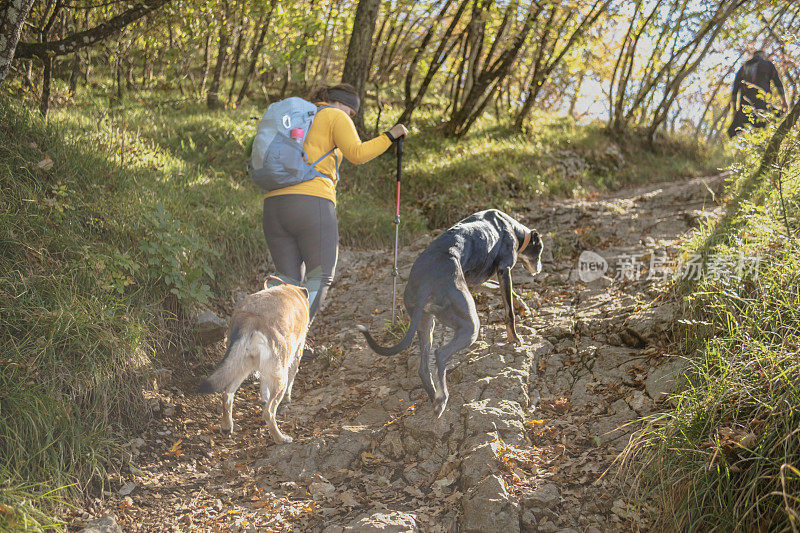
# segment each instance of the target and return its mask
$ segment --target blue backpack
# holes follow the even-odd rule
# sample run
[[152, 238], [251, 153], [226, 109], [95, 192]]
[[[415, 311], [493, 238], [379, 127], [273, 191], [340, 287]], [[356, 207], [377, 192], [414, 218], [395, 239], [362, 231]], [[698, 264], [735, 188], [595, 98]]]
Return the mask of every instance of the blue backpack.
[[[260, 188], [270, 191], [298, 184], [319, 176], [330, 178], [316, 170], [315, 166], [334, 151], [334, 147], [312, 163], [308, 162], [307, 154], [303, 150], [303, 144], [314, 117], [319, 110], [327, 106], [319, 107], [299, 97], [291, 97], [270, 105], [258, 125], [248, 166], [253, 180]], [[338, 178], [338, 159], [334, 153], [336, 173]]]

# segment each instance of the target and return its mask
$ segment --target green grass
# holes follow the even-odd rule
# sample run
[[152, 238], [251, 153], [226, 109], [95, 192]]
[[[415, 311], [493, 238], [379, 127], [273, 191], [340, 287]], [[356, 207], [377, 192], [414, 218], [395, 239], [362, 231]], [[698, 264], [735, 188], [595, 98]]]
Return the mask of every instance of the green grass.
[[[121, 466], [113, 459], [118, 446], [133, 429], [146, 423], [149, 414], [141, 392], [157, 357], [176, 346], [192, 353], [193, 341], [184, 328], [196, 305], [207, 300], [225, 301], [233, 288], [253, 277], [255, 267], [267, 257], [260, 222], [262, 193], [249, 183], [243, 150], [263, 109], [250, 105], [230, 110], [208, 111], [201, 103], [175, 99], [173, 95], [150, 91], [109, 107], [106, 100], [86, 94], [54, 111], [46, 123], [34, 110], [35, 105], [9, 97], [0, 102], [0, 350], [0, 476], [7, 483], [0, 484], [0, 529], [64, 527], [57, 519], [59, 507], [79, 493], [106, 491], [107, 472]], [[476, 210], [492, 207], [514, 210], [553, 195], [576, 195], [708, 172], [720, 164], [722, 154], [677, 141], [650, 154], [634, 138], [612, 141], [599, 126], [578, 126], [568, 120], [537, 118], [533, 132], [520, 136], [486, 118], [471, 135], [457, 142], [439, 135], [440, 115], [424, 116], [405, 146], [401, 237], [407, 242], [433, 228], [444, 227]], [[364, 166], [343, 165], [338, 208], [342, 244], [359, 247], [390, 246], [394, 237], [395, 159], [390, 152]], [[400, 111], [384, 112], [383, 130]]]
[[[39, 495], [46, 510], [54, 501], [42, 495], [63, 486], [55, 495], [67, 500], [77, 492], [102, 490], [112, 457], [125, 432], [145, 423], [149, 414], [141, 393], [154, 357], [171, 343], [192, 343], [180, 335], [180, 316], [212, 294], [222, 298], [264, 258], [263, 238], [254, 219], [259, 199], [246, 185], [244, 173], [217, 171], [215, 162], [235, 161], [239, 154], [228, 153], [236, 134], [223, 116], [200, 116], [187, 110], [181, 123], [171, 122], [161, 112], [143, 107], [126, 111], [125, 117], [110, 117], [98, 109], [74, 108], [54, 115], [48, 124], [13, 101], [0, 104], [0, 190], [0, 451], [0, 464], [5, 478], [23, 480], [25, 491]], [[0, 485], [0, 501], [7, 501], [14, 488]], [[21, 507], [21, 516], [33, 516]]]
[[64, 507], [70, 504], [56, 496], [68, 487], [57, 487], [50, 484], [32, 484], [18, 478], [10, 471], [4, 468], [0, 468], [0, 474], [3, 480], [0, 486], [0, 531], [36, 531], [52, 529], [61, 529], [64, 525], [48, 511], [57, 507]]
[[729, 531], [733, 530], [796, 531], [800, 523], [800, 276], [800, 249], [797, 238], [800, 227], [800, 163], [797, 130], [784, 143], [780, 178], [785, 197], [782, 203], [778, 191], [778, 173], [753, 177], [767, 131], [752, 136], [734, 165], [727, 216], [716, 222], [709, 222], [687, 243], [685, 254], [701, 254], [707, 263], [739, 265], [741, 256], [761, 259], [741, 262], [745, 271], [757, 263], [759, 267], [738, 278], [735, 265], [730, 274], [704, 278], [698, 283], [682, 287], [693, 313], [681, 346], [689, 361], [687, 387], [672, 397], [669, 409], [653, 418], [632, 450], [644, 465], [643, 492], [656, 498], [663, 527], [683, 531]]

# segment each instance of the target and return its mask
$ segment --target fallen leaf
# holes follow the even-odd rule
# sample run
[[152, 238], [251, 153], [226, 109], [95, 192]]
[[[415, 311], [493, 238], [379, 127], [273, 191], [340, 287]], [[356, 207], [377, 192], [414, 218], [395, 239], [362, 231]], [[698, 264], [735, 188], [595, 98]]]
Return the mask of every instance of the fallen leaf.
[[361, 461], [365, 468], [377, 467], [377, 466], [388, 463], [389, 461], [386, 457], [368, 452], [362, 452], [361, 457]]
[[269, 503], [271, 502], [264, 500], [258, 500], [260, 501], [255, 501], [251, 502], [250, 506], [253, 508], [257, 509], [261, 509], [271, 504]]
[[739, 445], [746, 448], [753, 448], [756, 443], [757, 439], [756, 435], [751, 432], [745, 435], [739, 442]]
[[46, 157], [37, 163], [37, 167], [43, 170], [48, 170], [52, 168], [54, 164], [53, 160], [50, 157]]
[[344, 506], [351, 507], [358, 507], [360, 504], [355, 498], [353, 494], [348, 491], [346, 491], [339, 494], [339, 498]]
[[180, 447], [181, 442], [182, 444], [182, 439], [178, 439], [173, 445], [170, 450], [165, 453], [167, 455], [173, 455], [177, 456], [183, 453], [182, 449]]

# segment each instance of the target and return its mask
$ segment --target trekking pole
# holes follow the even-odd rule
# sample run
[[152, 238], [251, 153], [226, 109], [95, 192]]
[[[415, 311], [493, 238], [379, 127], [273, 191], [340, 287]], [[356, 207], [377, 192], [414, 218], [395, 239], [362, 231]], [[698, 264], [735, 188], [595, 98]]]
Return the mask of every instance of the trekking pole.
[[396, 180], [397, 184], [396, 193], [396, 214], [394, 222], [396, 231], [395, 234], [394, 259], [394, 264], [392, 272], [393, 280], [393, 292], [392, 315], [392, 325], [394, 326], [396, 322], [396, 291], [398, 271], [397, 264], [399, 237], [400, 209], [400, 196], [401, 170], [403, 150], [403, 144], [404, 138], [400, 137], [397, 141], [397, 171]]

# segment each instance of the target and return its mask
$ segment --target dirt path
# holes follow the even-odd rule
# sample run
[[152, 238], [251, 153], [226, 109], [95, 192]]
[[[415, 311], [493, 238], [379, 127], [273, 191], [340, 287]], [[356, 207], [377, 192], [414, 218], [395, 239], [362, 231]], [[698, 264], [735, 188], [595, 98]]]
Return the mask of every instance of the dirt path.
[[[652, 411], [681, 363], [668, 355], [664, 332], [674, 323], [678, 306], [667, 299], [656, 268], [660, 260], [675, 260], [680, 240], [698, 219], [716, 208], [713, 191], [721, 190], [721, 176], [647, 187], [593, 200], [534, 203], [518, 218], [545, 234], [544, 272], [535, 278], [516, 268], [514, 282], [533, 313], [522, 321], [523, 348], [506, 343], [500, 295], [486, 292], [476, 295], [482, 325], [480, 337], [467, 353], [459, 355], [450, 377], [451, 398], [446, 412], [438, 421], [418, 382], [416, 345], [403, 354], [383, 359], [369, 352], [353, 323], [367, 323], [373, 331], [383, 331], [389, 321], [391, 300], [390, 253], [343, 251], [329, 305], [311, 333], [323, 356], [300, 368], [293, 403], [282, 408], [278, 422], [295, 440], [291, 445], [273, 445], [261, 422], [256, 383], [247, 383], [238, 393], [234, 413], [237, 431], [232, 438], [219, 434], [219, 399], [194, 395], [195, 386], [220, 356], [221, 342], [199, 364], [193, 357], [176, 363], [166, 384], [149, 394], [158, 414], [147, 433], [131, 443], [120, 478], [111, 479], [112, 489], [123, 491], [84, 513], [83, 519], [113, 512], [125, 531], [400, 531], [540, 531], [547, 532], [628, 531], [648, 527], [628, 506], [624, 480], [602, 475], [625, 444], [634, 426], [620, 427]], [[608, 275], [590, 283], [579, 281], [575, 267], [581, 251], [594, 250], [608, 261]], [[400, 258], [402, 279], [430, 237], [406, 246]]]

